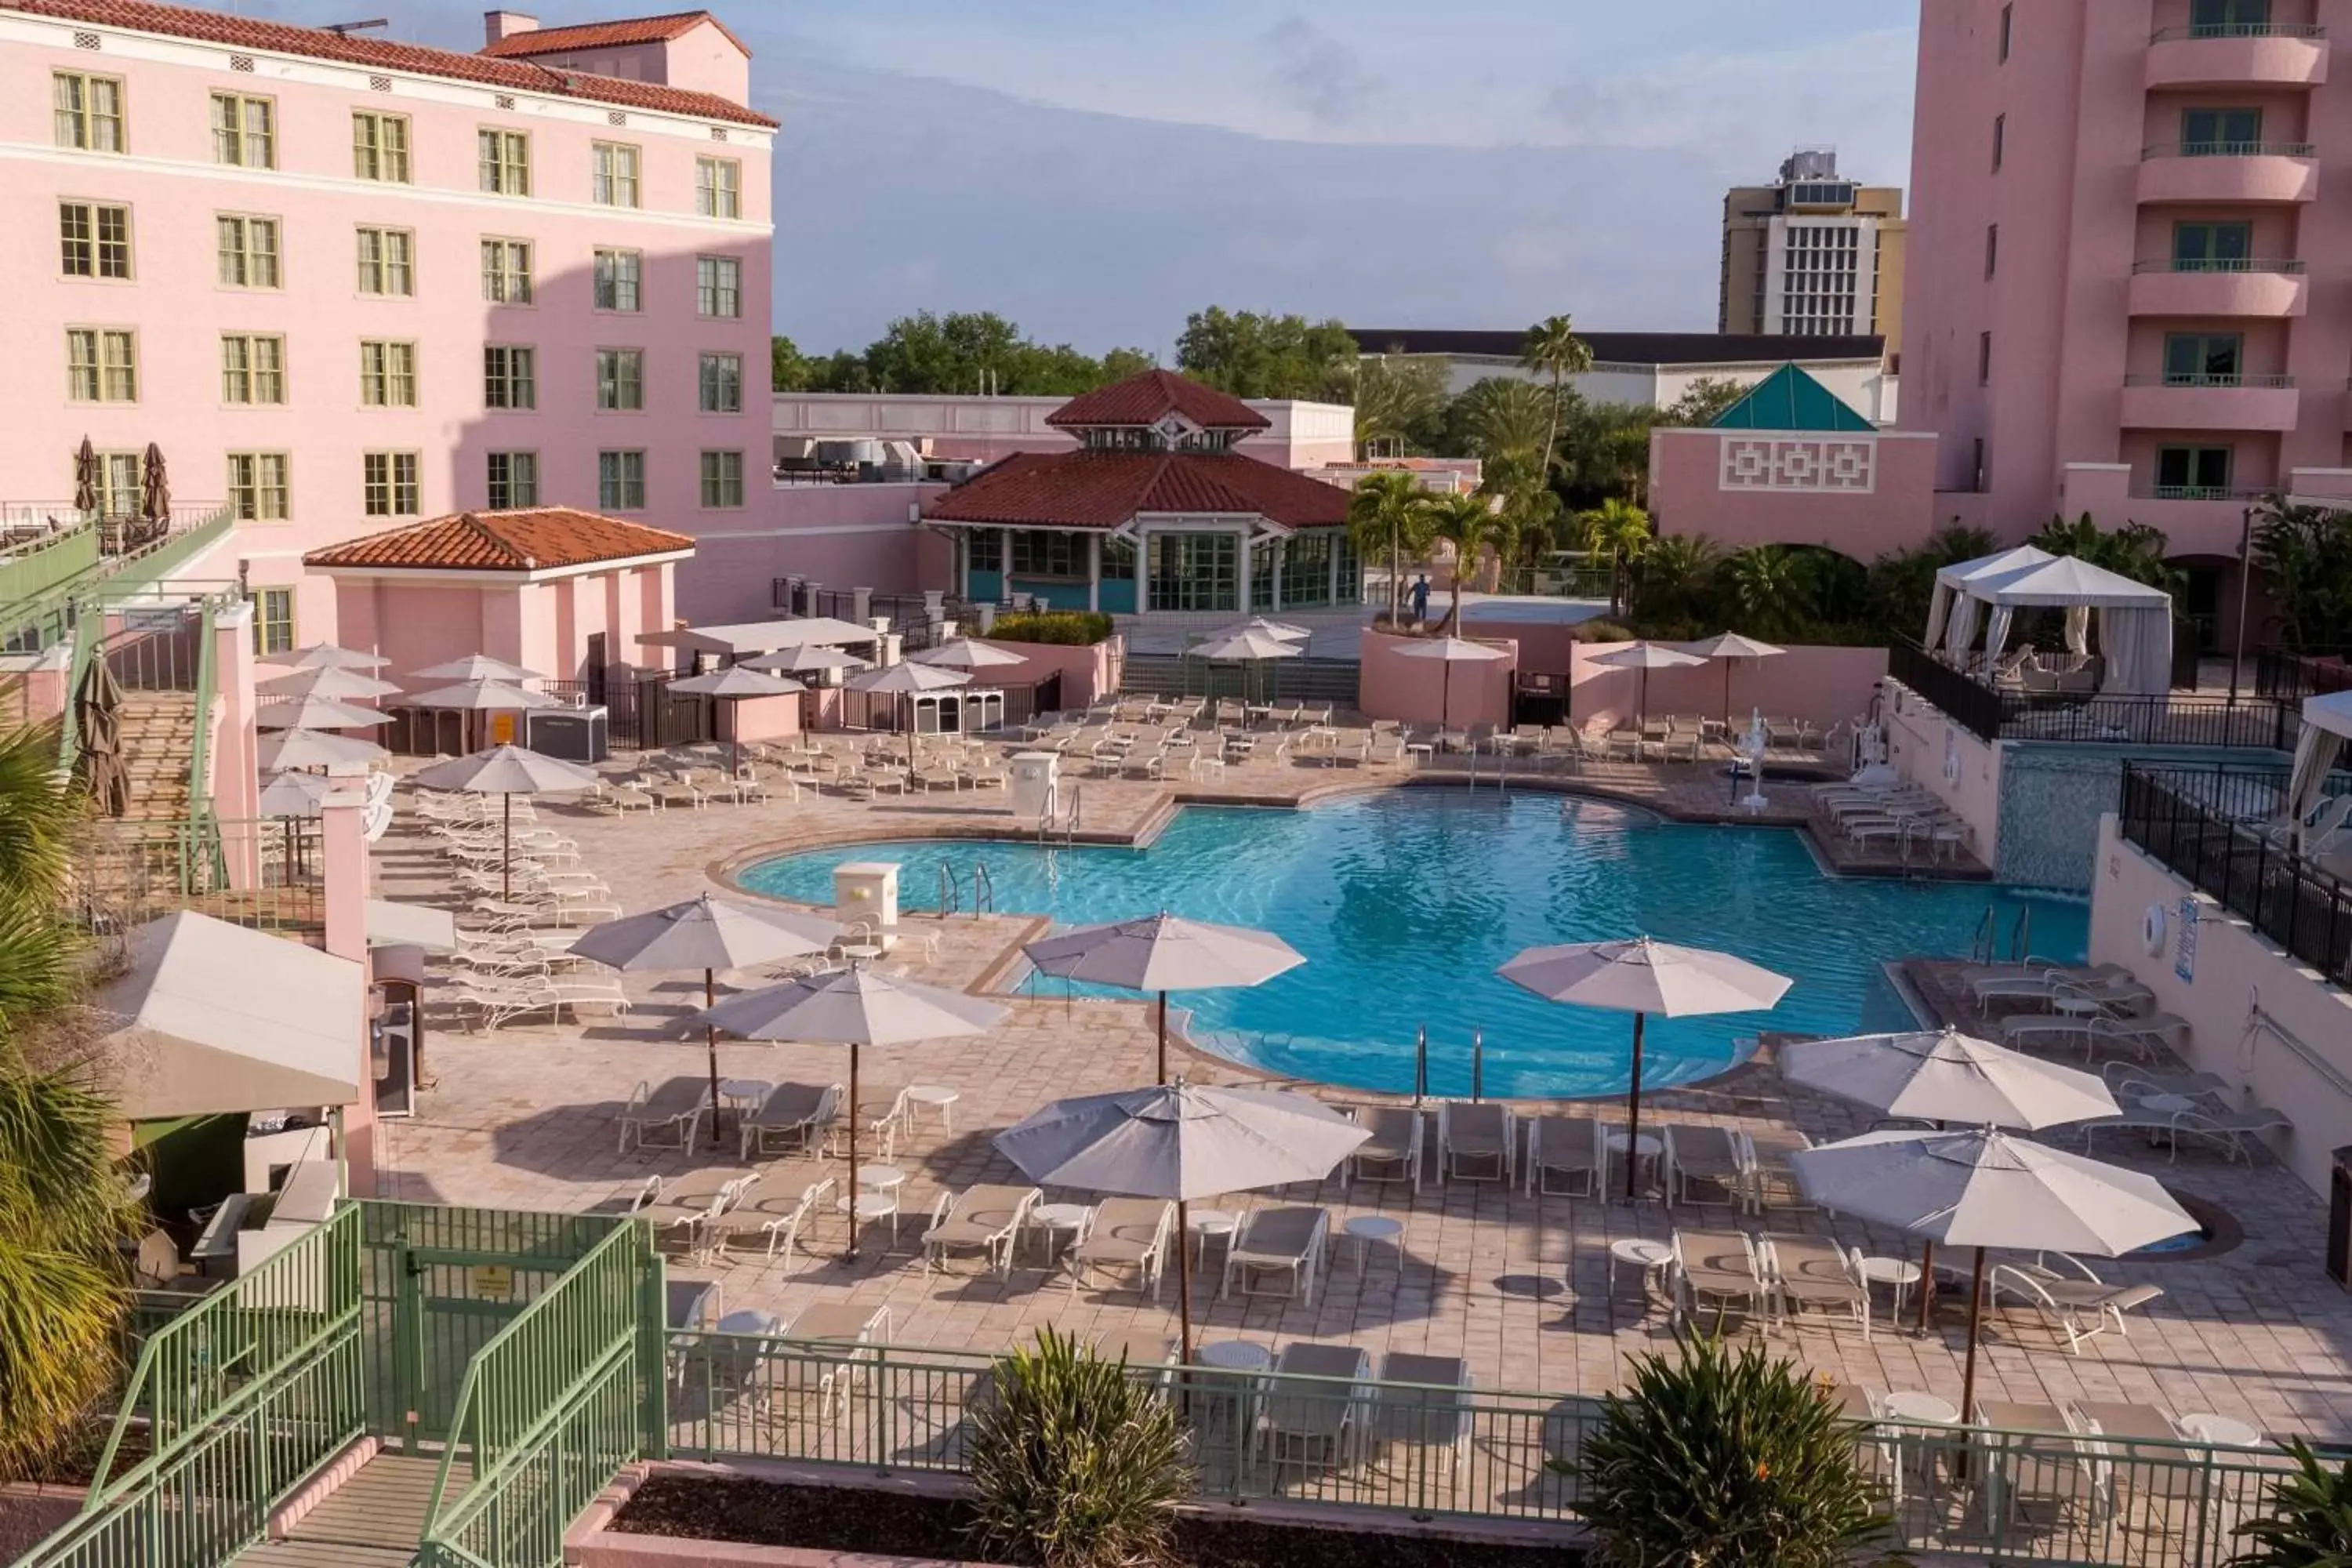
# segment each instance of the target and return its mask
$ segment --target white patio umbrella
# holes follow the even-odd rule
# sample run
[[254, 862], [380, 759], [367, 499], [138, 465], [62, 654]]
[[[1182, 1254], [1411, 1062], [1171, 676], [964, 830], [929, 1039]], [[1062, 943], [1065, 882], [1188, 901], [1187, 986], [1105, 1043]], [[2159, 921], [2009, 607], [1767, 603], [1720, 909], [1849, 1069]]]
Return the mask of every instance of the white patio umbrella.
[[299, 669], [330, 668], [353, 670], [381, 668], [390, 661], [369, 653], [321, 643], [260, 658], [257, 663]]
[[821, 917], [775, 907], [753, 907], [719, 900], [706, 892], [690, 900], [600, 924], [583, 932], [568, 952], [620, 971], [703, 971], [709, 1079], [712, 1108], [711, 1133], [714, 1149], [719, 1145], [719, 1082], [715, 1028], [707, 1022], [707, 1010], [715, 1005], [715, 973], [823, 952], [840, 934], [840, 926]]
[[1706, 662], [1705, 658], [1661, 644], [1643, 641], [1594, 657], [1590, 662], [1605, 667], [1640, 671], [1637, 704], [1637, 726], [1646, 721], [1646, 685], [1648, 672], [1653, 669], [1696, 667]]
[[[411, 695], [404, 700], [406, 706], [466, 712], [520, 712], [564, 706], [558, 699], [528, 689], [501, 679], [477, 677]], [[461, 720], [460, 745], [471, 743], [470, 722]]]
[[365, 739], [317, 731], [291, 730], [261, 735], [257, 750], [257, 765], [264, 772], [376, 761], [388, 755], [382, 746]]
[[1700, 641], [1681, 645], [1681, 650], [1704, 659], [1721, 660], [1724, 664], [1724, 723], [1728, 727], [1732, 715], [1731, 684], [1734, 663], [1743, 660], [1757, 660], [1784, 655], [1788, 650], [1728, 630]]
[[1181, 1082], [1055, 1101], [995, 1138], [996, 1148], [1035, 1183], [1176, 1202], [1181, 1360], [1189, 1364], [1192, 1352], [1191, 1260], [1188, 1205], [1193, 1199], [1323, 1179], [1370, 1136], [1369, 1130], [1310, 1097], [1265, 1089], [1197, 1088]]
[[[1304, 656], [1305, 650], [1289, 638], [1252, 624], [1210, 638], [1185, 650], [1187, 656], [1200, 658], [1207, 662], [1255, 666]], [[1243, 692], [1246, 700], [1247, 678], [1244, 673]]]
[[297, 669], [257, 682], [256, 691], [272, 700], [298, 697], [318, 697], [342, 700], [365, 700], [397, 694], [400, 689], [394, 684], [341, 667], [324, 666]]
[[798, 694], [806, 689], [801, 682], [737, 664], [709, 673], [680, 679], [668, 684], [670, 692], [708, 697], [730, 705], [730, 773], [740, 767], [740, 741], [734, 738], [735, 726], [731, 714], [732, 703], [750, 699]]
[[[848, 679], [848, 689], [874, 695], [891, 696], [895, 705], [898, 699], [968, 685], [971, 679], [970, 672], [902, 660], [898, 664], [866, 671]], [[916, 738], [911, 715], [908, 728], [909, 768], [916, 761]]]
[[1304, 957], [1278, 936], [1249, 929], [1188, 921], [1164, 912], [1149, 918], [1081, 927], [1025, 944], [1023, 951], [1041, 974], [1159, 994], [1157, 1081], [1167, 1083], [1168, 992], [1255, 986], [1305, 962]]
[[819, 644], [803, 644], [774, 650], [742, 660], [742, 668], [786, 675], [819, 674], [830, 671], [868, 668], [872, 661], [830, 646]]
[[589, 768], [512, 745], [502, 745], [428, 766], [415, 774], [412, 782], [420, 787], [471, 794], [495, 794], [502, 796], [502, 897], [511, 894], [511, 804], [514, 795], [571, 793], [594, 786], [601, 781]]
[[852, 1217], [846, 1258], [856, 1257], [857, 1144], [860, 1053], [863, 1047], [898, 1045], [982, 1034], [1004, 1018], [1007, 1008], [946, 989], [895, 979], [856, 966], [740, 994], [709, 1008], [698, 1021], [737, 1038], [776, 1043], [845, 1045], [850, 1052], [847, 1192]]
[[257, 704], [254, 718], [257, 728], [276, 730], [337, 730], [374, 727], [391, 722], [391, 716], [374, 709], [363, 708], [329, 697], [304, 694]]
[[910, 660], [933, 667], [975, 671], [993, 668], [1003, 668], [1027, 663], [1026, 657], [991, 644], [961, 636], [936, 646], [908, 656]]
[[1531, 948], [1517, 954], [1496, 972], [1503, 977], [1551, 1002], [1634, 1014], [1627, 1140], [1627, 1198], [1635, 1196], [1644, 1021], [1652, 1014], [1673, 1017], [1765, 1010], [1772, 1007], [1793, 983], [1788, 978], [1729, 954], [1657, 942], [1646, 938]]
[[1312, 637], [1311, 628], [1259, 616], [1211, 633], [1208, 640], [1220, 641], [1253, 633], [1259, 634], [1283, 641], [1304, 642]]
[[264, 817], [310, 817], [320, 815], [321, 799], [335, 787], [335, 781], [323, 774], [289, 771], [277, 773], [263, 779], [257, 796], [257, 812]]
[[1900, 1229], [1934, 1244], [1974, 1249], [1961, 1419], [1971, 1419], [1983, 1291], [1984, 1254], [1989, 1247], [2116, 1257], [2198, 1227], [2196, 1223], [2154, 1177], [2014, 1138], [1999, 1129], [1964, 1131], [1883, 1131], [1796, 1153], [1789, 1161], [1802, 1193], [1823, 1208]]
[[1450, 670], [1456, 663], [1479, 663], [1498, 661], [1509, 658], [1506, 650], [1448, 635], [1441, 637], [1412, 641], [1398, 650], [1398, 658], [1442, 661], [1444, 668], [1442, 686], [1440, 730], [1450, 729]]
[[409, 672], [410, 679], [462, 682], [488, 681], [512, 684], [526, 680], [546, 679], [541, 672], [478, 653], [442, 664]]

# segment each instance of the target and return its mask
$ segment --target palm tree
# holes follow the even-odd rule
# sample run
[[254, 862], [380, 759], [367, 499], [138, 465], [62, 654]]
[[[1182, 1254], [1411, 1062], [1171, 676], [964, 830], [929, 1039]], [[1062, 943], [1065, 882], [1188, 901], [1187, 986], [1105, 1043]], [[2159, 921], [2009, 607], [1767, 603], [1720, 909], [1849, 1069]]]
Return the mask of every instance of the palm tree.
[[1717, 574], [1724, 588], [1723, 597], [1736, 623], [1734, 629], [1763, 639], [1785, 637], [1802, 622], [1805, 605], [1811, 602], [1813, 586], [1810, 563], [1797, 552], [1781, 545], [1756, 545], [1734, 552], [1719, 567]]
[[1449, 635], [1458, 630], [1465, 581], [1481, 543], [1500, 542], [1501, 523], [1495, 510], [1495, 498], [1483, 492], [1433, 498], [1426, 514], [1434, 535], [1452, 541], [1455, 548], [1451, 605], [1443, 630]]
[[1375, 558], [1384, 546], [1389, 559], [1389, 623], [1392, 627], [1400, 619], [1402, 559], [1406, 547], [1417, 547], [1423, 538], [1428, 495], [1411, 474], [1401, 472], [1384, 472], [1369, 475], [1358, 482], [1348, 507], [1348, 525], [1360, 558]]
[[1562, 313], [1543, 319], [1529, 329], [1521, 350], [1521, 364], [1549, 378], [1551, 412], [1543, 454], [1547, 472], [1557, 448], [1560, 424], [1565, 411], [1568, 377], [1590, 371], [1594, 361], [1590, 345], [1575, 334], [1570, 316]]
[[1635, 594], [1638, 611], [1644, 619], [1686, 617], [1693, 614], [1695, 603], [1706, 588], [1717, 563], [1717, 549], [1706, 535], [1665, 535], [1653, 540], [1644, 552]]
[[1465, 448], [1482, 461], [1487, 485], [1508, 493], [1546, 487], [1549, 478], [1556, 409], [1551, 399], [1536, 384], [1513, 378], [1495, 377], [1477, 382], [1457, 400], [1460, 434]]
[[1624, 579], [1627, 567], [1645, 555], [1653, 539], [1650, 519], [1641, 508], [1620, 498], [1612, 498], [1600, 506], [1579, 514], [1578, 520], [1584, 550], [1608, 558], [1612, 567], [1612, 616], [1622, 615], [1624, 602]]

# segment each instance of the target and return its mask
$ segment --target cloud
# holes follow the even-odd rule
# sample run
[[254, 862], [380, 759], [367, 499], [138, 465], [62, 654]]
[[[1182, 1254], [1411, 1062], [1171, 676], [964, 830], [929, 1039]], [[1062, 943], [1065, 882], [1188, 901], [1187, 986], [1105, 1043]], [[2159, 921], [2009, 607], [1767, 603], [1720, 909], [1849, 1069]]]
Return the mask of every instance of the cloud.
[[1358, 51], [1339, 38], [1294, 13], [1264, 32], [1259, 40], [1271, 54], [1272, 79], [1291, 103], [1319, 126], [1342, 126], [1358, 121], [1381, 92], [1384, 83], [1368, 68]]

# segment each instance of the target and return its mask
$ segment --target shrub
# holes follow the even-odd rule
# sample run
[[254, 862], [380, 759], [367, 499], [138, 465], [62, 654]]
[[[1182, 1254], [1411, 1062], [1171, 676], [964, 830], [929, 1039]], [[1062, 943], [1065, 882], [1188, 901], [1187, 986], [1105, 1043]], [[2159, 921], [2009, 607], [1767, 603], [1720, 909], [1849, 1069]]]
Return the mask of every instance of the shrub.
[[1181, 1427], [1171, 1405], [1129, 1374], [1123, 1362], [1103, 1361], [1076, 1341], [1042, 1330], [1034, 1349], [1016, 1351], [994, 1363], [992, 1393], [972, 1416], [971, 1474], [978, 1496], [973, 1538], [986, 1560], [1053, 1568], [1129, 1568], [1163, 1561], [1169, 1553], [1173, 1505], [1192, 1489]]
[[1689, 1337], [1677, 1359], [1648, 1355], [1636, 1361], [1631, 1395], [1609, 1397], [1600, 1426], [1574, 1460], [1555, 1463], [1583, 1484], [1582, 1515], [1604, 1538], [1601, 1561], [1645, 1568], [1827, 1568], [1844, 1563], [1882, 1525], [1857, 1459], [1853, 1431], [1824, 1391], [1790, 1361], [1770, 1360], [1753, 1344], [1734, 1354], [1718, 1339]]
[[2305, 1445], [2298, 1440], [2288, 1447], [2297, 1468], [2272, 1484], [2269, 1512], [2237, 1526], [2234, 1533], [2249, 1542], [2246, 1549], [2229, 1559], [2230, 1568], [2325, 1568], [2352, 1561], [2352, 1464], [2331, 1470]]
[[1622, 624], [1604, 619], [1594, 619], [1576, 624], [1572, 631], [1576, 641], [1601, 643], [1626, 642], [1635, 640], [1634, 633]]
[[1108, 640], [1115, 629], [1112, 618], [1108, 613], [1066, 610], [1012, 614], [998, 617], [987, 637], [990, 640], [1064, 646], [1092, 646]]

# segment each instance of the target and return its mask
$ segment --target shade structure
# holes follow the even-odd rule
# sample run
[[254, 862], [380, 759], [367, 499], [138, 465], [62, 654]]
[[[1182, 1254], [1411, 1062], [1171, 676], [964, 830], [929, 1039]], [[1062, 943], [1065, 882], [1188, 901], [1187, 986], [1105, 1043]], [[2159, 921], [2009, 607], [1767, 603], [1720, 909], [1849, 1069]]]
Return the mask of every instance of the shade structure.
[[[1955, 656], [1965, 653], [1975, 634], [1974, 605], [1964, 601], [1964, 589], [1970, 581], [1995, 576], [2023, 567], [2057, 559], [2053, 555], [2032, 545], [2021, 545], [1937, 569], [1922, 645], [1931, 650], [1940, 646]], [[1957, 604], [1963, 609], [1961, 615], [1951, 614]]]
[[1788, 650], [1728, 630], [1711, 637], [1681, 646], [1681, 650], [1705, 659], [1724, 661], [1724, 722], [1728, 728], [1732, 713], [1731, 682], [1734, 665], [1738, 661], [1759, 659], [1784, 655]]
[[[715, 973], [821, 952], [840, 935], [841, 927], [824, 918], [771, 906], [754, 907], [720, 900], [705, 892], [693, 900], [601, 924], [583, 932], [568, 950], [573, 954], [622, 971], [703, 972], [705, 1010], [715, 1005]], [[713, 1107], [719, 1102], [715, 1027], [706, 1025], [709, 1079]], [[715, 1113], [711, 1124], [712, 1145], [718, 1146], [720, 1131]]]
[[601, 780], [586, 767], [511, 745], [501, 745], [420, 769], [411, 781], [422, 788], [502, 796], [502, 896], [511, 895], [511, 799], [516, 795], [572, 793], [596, 785]]
[[846, 1045], [850, 1055], [846, 1193], [851, 1205], [851, 1227], [846, 1257], [856, 1257], [857, 1146], [860, 1054], [864, 1047], [901, 1045], [984, 1033], [1006, 1016], [1006, 1008], [946, 989], [895, 979], [856, 966], [740, 994], [710, 1007], [697, 1020], [718, 1032], [746, 1040], [799, 1044]]
[[1081, 927], [1025, 944], [1023, 952], [1041, 974], [1159, 994], [1157, 1080], [1168, 1082], [1167, 1052], [1168, 992], [1255, 986], [1305, 962], [1304, 957], [1278, 936], [1249, 929], [1189, 921], [1164, 912], [1149, 918]]
[[366, 739], [315, 731], [291, 730], [261, 735], [257, 751], [257, 766], [264, 772], [377, 761], [388, 755], [381, 745]]
[[774, 650], [742, 660], [742, 668], [789, 675], [822, 674], [828, 671], [862, 669], [870, 667], [871, 661], [834, 647], [818, 644], [806, 644]]
[[2352, 745], [2352, 691], [2306, 697], [2301, 710], [2302, 726], [2292, 765], [2288, 795], [2297, 851], [2305, 848], [2311, 817], [2326, 795], [2328, 778], [2339, 757]]
[[1210, 633], [1207, 641], [1221, 641], [1253, 633], [1286, 641], [1303, 642], [1309, 640], [1313, 635], [1311, 628], [1260, 616]]
[[1187, 1205], [1193, 1199], [1323, 1179], [1370, 1136], [1370, 1130], [1309, 1097], [1265, 1089], [1196, 1088], [1181, 1082], [1061, 1100], [1048, 1104], [995, 1139], [996, 1147], [1034, 1182], [1116, 1194], [1174, 1200], [1179, 1205], [1177, 1230], [1182, 1361], [1191, 1362], [1191, 1262]]
[[2063, 608], [2066, 610], [2068, 643], [2074, 652], [2084, 651], [2090, 610], [2097, 610], [2100, 642], [2105, 663], [2100, 689], [2105, 694], [2156, 695], [2170, 689], [2172, 599], [2165, 591], [2077, 558], [2061, 556], [1997, 573], [1973, 574], [1959, 586], [1970, 612], [1979, 603], [1990, 607], [1983, 642], [1988, 664], [2003, 653], [2015, 611], [2020, 608]]
[[1007, 668], [1027, 663], [1026, 657], [980, 640], [961, 637], [944, 641], [938, 646], [908, 656], [910, 660], [937, 668], [958, 668], [973, 671], [995, 668]]
[[[729, 704], [750, 699], [795, 695], [806, 690], [801, 682], [736, 664], [710, 672], [672, 681], [667, 689], [679, 694], [703, 696]], [[735, 725], [730, 718], [730, 771], [740, 767], [740, 740], [734, 738]]]
[[1732, 955], [1637, 939], [1532, 948], [1520, 952], [1496, 971], [1503, 977], [1554, 1003], [1634, 1014], [1629, 1101], [1627, 1197], [1633, 1198], [1638, 1162], [1631, 1153], [1639, 1131], [1643, 1028], [1646, 1016], [1691, 1016], [1769, 1009], [1793, 984], [1789, 978]]
[[2197, 1224], [2154, 1177], [2012, 1137], [2000, 1129], [1961, 1131], [1879, 1131], [1796, 1153], [1789, 1161], [1802, 1193], [1824, 1208], [1895, 1228], [1937, 1245], [1974, 1250], [1962, 1419], [1971, 1418], [1981, 1308], [1984, 1252], [1995, 1248], [2116, 1257], [2197, 1228]]
[[297, 669], [331, 668], [352, 670], [381, 668], [389, 663], [387, 659], [369, 653], [323, 643], [310, 645], [284, 653], [262, 657], [257, 663]]
[[337, 730], [374, 727], [391, 722], [391, 716], [376, 710], [361, 707], [329, 697], [299, 694], [258, 704], [255, 712], [256, 725], [262, 729]]
[[1638, 670], [1637, 725], [1646, 722], [1646, 683], [1649, 671], [1655, 669], [1696, 667], [1706, 662], [1706, 658], [1663, 644], [1643, 641], [1592, 657], [1591, 663], [1614, 668]]
[[343, 667], [319, 666], [292, 670], [257, 681], [256, 691], [270, 701], [307, 696], [346, 701], [374, 699], [399, 693], [397, 685]]
[[[897, 664], [866, 670], [849, 678], [847, 688], [872, 695], [883, 695], [897, 699], [969, 685], [972, 676], [967, 671], [902, 660]], [[912, 722], [908, 727], [908, 759], [910, 769], [916, 760], [916, 740]]]
[[139, 927], [129, 935], [129, 970], [94, 993], [91, 1005], [103, 1016], [100, 1047], [116, 1077], [116, 1113], [132, 1121], [352, 1103], [359, 1099], [361, 1064], [365, 1058], [365, 974], [356, 963], [192, 911], [180, 911]]
[[478, 653], [442, 664], [409, 672], [409, 679], [459, 682], [490, 681], [509, 684], [545, 678], [541, 672]]
[[1398, 657], [1411, 659], [1441, 661], [1444, 667], [1442, 683], [1440, 728], [1450, 728], [1450, 689], [1451, 669], [1457, 664], [1495, 662], [1510, 657], [1504, 649], [1449, 635], [1434, 638], [1413, 640], [1397, 650]]
[[297, 772], [280, 772], [262, 779], [257, 799], [258, 813], [265, 817], [309, 817], [320, 815], [321, 799], [335, 787], [335, 782], [323, 774]]

